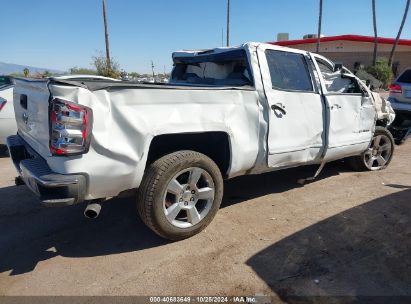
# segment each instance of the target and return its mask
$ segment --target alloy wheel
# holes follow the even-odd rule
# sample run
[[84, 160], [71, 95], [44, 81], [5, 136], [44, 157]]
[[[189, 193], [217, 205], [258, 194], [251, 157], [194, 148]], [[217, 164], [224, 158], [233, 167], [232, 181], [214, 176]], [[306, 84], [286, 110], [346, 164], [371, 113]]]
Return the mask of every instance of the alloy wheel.
[[168, 221], [173, 225], [180, 228], [189, 228], [199, 223], [206, 217], [210, 210], [214, 201], [215, 189], [214, 183], [210, 174], [204, 169], [197, 167], [191, 167], [178, 172], [168, 183], [164, 196], [163, 205], [163, 211]]
[[392, 152], [392, 144], [388, 136], [381, 134], [374, 136], [369, 148], [367, 150], [363, 155], [364, 163], [369, 170], [378, 170], [385, 166], [390, 159]]

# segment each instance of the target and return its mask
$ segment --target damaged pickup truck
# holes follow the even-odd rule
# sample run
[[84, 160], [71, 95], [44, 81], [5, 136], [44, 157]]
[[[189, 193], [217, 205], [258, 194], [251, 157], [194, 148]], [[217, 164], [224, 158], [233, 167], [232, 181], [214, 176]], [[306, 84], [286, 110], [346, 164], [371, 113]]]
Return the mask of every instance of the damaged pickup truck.
[[84, 213], [97, 217], [101, 200], [137, 190], [137, 210], [143, 221], [157, 234], [168, 239], [177, 240], [189, 237], [203, 230], [211, 221], [219, 208], [223, 194], [223, 179], [310, 164], [318, 165], [317, 175], [326, 162], [344, 158], [356, 170], [381, 170], [390, 163], [394, 149], [393, 139], [386, 127], [394, 119], [389, 104], [379, 99], [357, 78], [340, 64], [335, 64], [321, 56], [304, 51], [260, 43], [247, 43], [238, 47], [193, 51], [181, 51], [173, 54], [174, 67], [169, 85], [149, 85], [103, 79], [73, 78], [54, 78], [43, 80], [15, 79], [14, 104], [19, 134], [8, 138], [8, 147], [19, 176], [16, 181], [25, 183], [46, 206], [71, 205], [85, 201], [89, 204]]

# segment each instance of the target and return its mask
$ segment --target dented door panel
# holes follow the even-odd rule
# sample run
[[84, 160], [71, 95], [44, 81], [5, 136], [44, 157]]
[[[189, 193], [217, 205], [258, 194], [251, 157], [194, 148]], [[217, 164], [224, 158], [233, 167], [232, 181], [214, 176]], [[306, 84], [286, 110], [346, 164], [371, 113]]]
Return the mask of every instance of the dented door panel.
[[[268, 168], [279, 168], [319, 162], [323, 146], [324, 136], [323, 119], [324, 105], [310, 72], [306, 52], [298, 50], [282, 50], [275, 46], [259, 46], [258, 53], [263, 85], [269, 107], [268, 120], [269, 127], [267, 140], [268, 148]], [[291, 69], [300, 70], [305, 77], [294, 80], [295, 73], [291, 75], [284, 70], [284, 66], [277, 65], [268, 57], [270, 52], [277, 52], [274, 59], [284, 61], [285, 66], [289, 65]], [[293, 66], [293, 60], [298, 61], [299, 66]], [[290, 54], [289, 58], [284, 54]]]
[[332, 94], [325, 95], [325, 97], [330, 115], [329, 134], [329, 138], [328, 142], [329, 148], [333, 148], [337, 147], [350, 145], [359, 142], [359, 123], [360, 119], [361, 97], [360, 95], [356, 95]]

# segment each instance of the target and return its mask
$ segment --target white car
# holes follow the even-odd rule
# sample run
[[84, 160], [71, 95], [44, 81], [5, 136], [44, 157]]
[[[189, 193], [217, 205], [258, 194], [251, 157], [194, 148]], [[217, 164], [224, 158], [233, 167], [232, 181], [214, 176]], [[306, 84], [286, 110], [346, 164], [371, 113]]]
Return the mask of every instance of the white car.
[[153, 231], [165, 238], [177, 240], [189, 237], [203, 230], [211, 221], [219, 208], [223, 194], [223, 179], [310, 164], [318, 165], [318, 173], [326, 162], [346, 158], [356, 170], [382, 170], [389, 164], [393, 155], [394, 142], [386, 127], [392, 119], [389, 104], [378, 103], [366, 85], [341, 65], [334, 64], [322, 56], [304, 51], [261, 43], [247, 43], [237, 47], [173, 53], [174, 67], [169, 84], [143, 84], [99, 79], [53, 78], [46, 80], [16, 79], [14, 102], [19, 134], [8, 138], [8, 148], [21, 180], [34, 192], [46, 206], [70, 205], [86, 201], [90, 202], [84, 213], [90, 217], [97, 216], [101, 206], [95, 201], [138, 191], [137, 207], [140, 217]]
[[11, 77], [7, 76], [0, 76], [0, 145], [6, 145], [6, 138], [9, 136], [17, 133], [17, 127], [15, 119], [13, 103], [13, 81]]

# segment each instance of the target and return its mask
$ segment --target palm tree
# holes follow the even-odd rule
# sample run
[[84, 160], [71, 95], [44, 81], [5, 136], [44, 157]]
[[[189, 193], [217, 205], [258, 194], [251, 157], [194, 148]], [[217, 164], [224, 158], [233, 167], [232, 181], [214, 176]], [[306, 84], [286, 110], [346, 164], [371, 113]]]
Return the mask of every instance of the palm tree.
[[30, 73], [29, 69], [28, 68], [24, 68], [23, 73], [25, 77], [28, 77]]
[[323, 0], [320, 0], [319, 3], [319, 14], [318, 25], [317, 40], [316, 49], [316, 53], [319, 53], [320, 43], [321, 30], [322, 18], [322, 14]]
[[372, 10], [373, 20], [374, 38], [374, 45], [373, 58], [372, 65], [375, 66], [376, 62], [377, 55], [378, 39], [377, 29], [376, 16], [375, 0], [372, 0]]
[[400, 38], [402, 31], [403, 27], [407, 17], [410, 4], [410, 0], [407, 0], [405, 9], [401, 24], [399, 30], [392, 48], [391, 53], [389, 59], [389, 63], [388, 61], [389, 66], [392, 66], [392, 63], [396, 47]]

